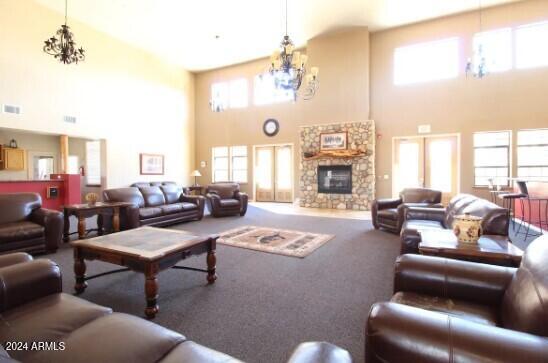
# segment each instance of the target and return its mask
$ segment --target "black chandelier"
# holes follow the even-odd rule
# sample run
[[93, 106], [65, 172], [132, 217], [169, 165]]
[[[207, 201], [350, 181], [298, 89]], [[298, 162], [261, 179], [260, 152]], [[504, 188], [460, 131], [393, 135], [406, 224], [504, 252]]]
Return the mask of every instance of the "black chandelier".
[[73, 34], [67, 24], [67, 9], [68, 7], [67, 0], [65, 0], [65, 24], [61, 26], [61, 28], [57, 30], [56, 35], [46, 40], [43, 49], [45, 53], [52, 55], [61, 62], [65, 64], [77, 63], [86, 59], [85, 58], [84, 50], [82, 47], [78, 48], [73, 38]]

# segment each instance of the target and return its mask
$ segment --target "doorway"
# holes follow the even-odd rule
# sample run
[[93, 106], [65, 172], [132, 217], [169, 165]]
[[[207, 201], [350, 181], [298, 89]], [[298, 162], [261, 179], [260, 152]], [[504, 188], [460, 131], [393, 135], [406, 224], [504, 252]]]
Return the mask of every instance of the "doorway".
[[450, 135], [435, 135], [397, 138], [393, 138], [393, 182], [392, 186], [393, 194], [397, 195], [403, 188], [424, 187], [442, 191], [442, 203], [447, 204], [450, 199], [459, 192], [460, 168], [459, 164], [460, 146], [460, 134], [452, 134]]
[[293, 145], [289, 144], [284, 144], [280, 145], [254, 145], [254, 178], [255, 200], [259, 202], [293, 202]]

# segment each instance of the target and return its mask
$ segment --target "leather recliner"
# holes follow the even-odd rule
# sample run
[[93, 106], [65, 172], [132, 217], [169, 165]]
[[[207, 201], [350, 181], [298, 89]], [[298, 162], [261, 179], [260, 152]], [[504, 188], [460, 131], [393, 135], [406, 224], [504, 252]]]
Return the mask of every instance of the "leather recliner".
[[62, 212], [41, 208], [42, 200], [39, 194], [33, 193], [14, 193], [12, 194], [0, 194], [0, 253], [11, 251], [23, 251], [35, 253], [44, 252], [52, 253], [56, 251], [61, 243], [64, 223]]
[[215, 183], [209, 185], [206, 189], [206, 196], [209, 203], [209, 207], [211, 214], [215, 217], [220, 217], [234, 215], [238, 214], [243, 217], [246, 214], [248, 202], [248, 197], [246, 193], [240, 192], [239, 184], [235, 183]]
[[452, 229], [454, 216], [469, 213], [474, 216], [482, 217], [482, 231], [484, 235], [493, 235], [508, 236], [508, 229], [509, 225], [508, 210], [488, 201], [469, 194], [459, 194], [451, 199], [448, 205], [445, 209], [439, 208], [428, 208], [412, 207], [407, 209], [401, 233], [401, 254], [410, 253], [418, 253], [418, 247], [421, 241], [420, 231], [427, 229]]
[[366, 327], [366, 363], [379, 362], [510, 362], [547, 363], [548, 357], [548, 236], [544, 235], [532, 242], [525, 252], [521, 265], [518, 269], [421, 255], [403, 255], [398, 258], [395, 269], [394, 295], [390, 302], [379, 303], [372, 305]]
[[[205, 198], [201, 196], [196, 196], [186, 195], [183, 189], [174, 184], [166, 184], [158, 186], [143, 185], [140, 187], [134, 187], [110, 189], [103, 191], [103, 197], [105, 201], [120, 202], [124, 202], [131, 203], [133, 207], [125, 208], [124, 212], [120, 212], [120, 225], [122, 230], [134, 228], [145, 225], [154, 226], [165, 226], [191, 220], [200, 220], [203, 218], [205, 203]], [[109, 223], [106, 219], [104, 222]]]
[[393, 233], [399, 234], [405, 218], [405, 212], [408, 207], [423, 207], [442, 208], [441, 202], [442, 192], [440, 191], [424, 188], [407, 188], [399, 193], [399, 198], [391, 199], [378, 199], [373, 201], [371, 208], [372, 221], [375, 229], [382, 228]]
[[[2, 316], [0, 323], [0, 342], [5, 349], [0, 346], [0, 362], [14, 362], [21, 361], [30, 363], [41, 362], [73, 363], [102, 362], [137, 362], [150, 363], [155, 362], [172, 363], [179, 362], [222, 363], [241, 362], [235, 358], [188, 340], [182, 335], [146, 320], [128, 314], [114, 313], [110, 309], [62, 292], [61, 274], [58, 266], [49, 260], [33, 260], [30, 255], [22, 253], [0, 256], [0, 312]], [[351, 363], [351, 358], [347, 351], [326, 342], [301, 343], [290, 359], [289, 363]], [[48, 343], [48, 349], [33, 349], [33, 344]]]

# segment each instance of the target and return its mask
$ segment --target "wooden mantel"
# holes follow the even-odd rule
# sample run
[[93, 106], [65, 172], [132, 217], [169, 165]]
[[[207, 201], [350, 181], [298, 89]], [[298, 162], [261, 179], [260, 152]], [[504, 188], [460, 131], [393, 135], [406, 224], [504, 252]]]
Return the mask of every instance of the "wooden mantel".
[[355, 149], [350, 150], [338, 150], [320, 151], [314, 154], [310, 155], [308, 153], [304, 153], [304, 157], [303, 158], [305, 161], [323, 159], [330, 159], [334, 158], [341, 159], [354, 158], [367, 156], [372, 153], [370, 151], [366, 151]]

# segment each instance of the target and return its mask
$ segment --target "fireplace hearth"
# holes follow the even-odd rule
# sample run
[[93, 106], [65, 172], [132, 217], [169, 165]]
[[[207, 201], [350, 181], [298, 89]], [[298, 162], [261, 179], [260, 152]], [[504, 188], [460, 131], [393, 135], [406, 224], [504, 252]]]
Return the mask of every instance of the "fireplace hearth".
[[352, 165], [329, 165], [327, 166], [318, 166], [318, 193], [335, 194], [352, 194]]

